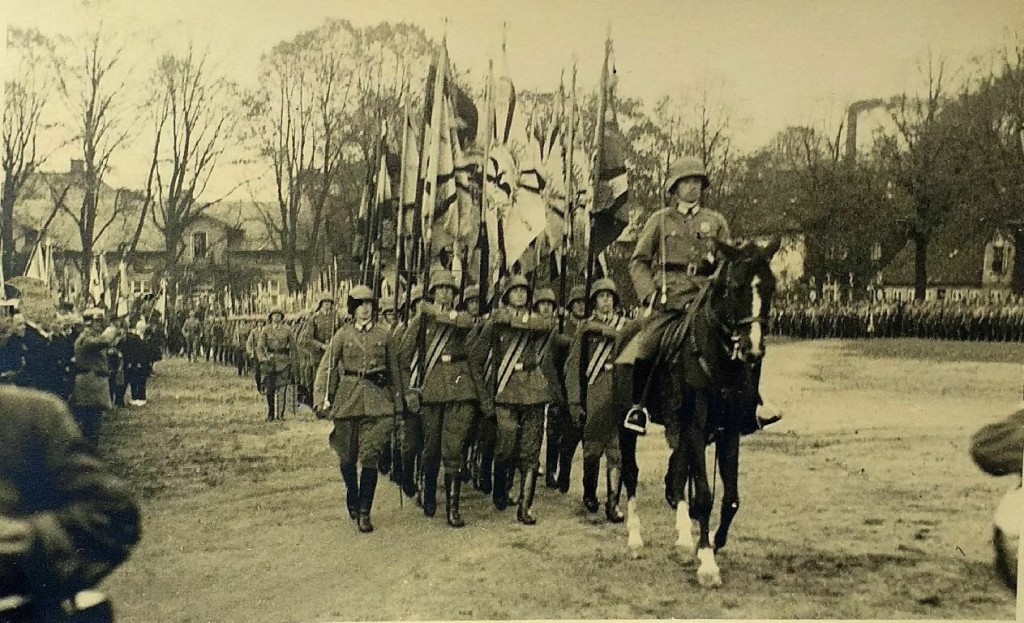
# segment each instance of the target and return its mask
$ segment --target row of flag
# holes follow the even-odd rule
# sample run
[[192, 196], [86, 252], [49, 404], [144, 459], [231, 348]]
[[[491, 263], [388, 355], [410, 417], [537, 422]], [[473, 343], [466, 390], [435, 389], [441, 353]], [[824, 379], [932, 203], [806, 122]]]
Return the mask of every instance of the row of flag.
[[[452, 76], [446, 45], [442, 42], [428, 70], [421, 115], [413, 114], [406, 93], [402, 126], [396, 154], [387, 128], [382, 128], [379, 152], [370, 159], [372, 171], [360, 205], [358, 226], [361, 248], [356, 250], [369, 284], [384, 274], [414, 276], [440, 265], [453, 270], [462, 283], [495, 283], [503, 276], [514, 272], [529, 273], [553, 254], [555, 261], [571, 258], [573, 275], [588, 270], [582, 257], [599, 254], [619, 237], [628, 223], [626, 161], [627, 143], [617, 123], [614, 101], [614, 62], [609, 41], [601, 85], [601, 115], [589, 153], [583, 149], [583, 121], [578, 113], [574, 74], [570, 97], [561, 86], [556, 104], [523, 110], [504, 56], [498, 72], [490, 71], [482, 104], [474, 101]], [[384, 257], [385, 245], [395, 252], [392, 257]], [[396, 278], [392, 286], [406, 285]], [[393, 246], [387, 232], [394, 231]]]

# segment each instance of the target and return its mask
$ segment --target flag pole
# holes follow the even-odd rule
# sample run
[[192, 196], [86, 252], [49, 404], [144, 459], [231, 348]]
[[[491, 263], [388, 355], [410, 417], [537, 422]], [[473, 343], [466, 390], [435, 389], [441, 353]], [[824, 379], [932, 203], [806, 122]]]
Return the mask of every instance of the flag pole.
[[598, 114], [595, 145], [595, 165], [592, 172], [592, 197], [590, 209], [588, 216], [588, 223], [586, 275], [586, 316], [589, 317], [592, 311], [592, 304], [590, 294], [594, 279], [596, 256], [592, 238], [593, 223], [594, 213], [599, 194], [598, 190], [601, 182], [601, 170], [603, 162], [605, 123], [605, 118], [608, 105], [609, 58], [611, 53], [612, 43], [610, 33], [606, 40], [604, 61], [601, 75]]

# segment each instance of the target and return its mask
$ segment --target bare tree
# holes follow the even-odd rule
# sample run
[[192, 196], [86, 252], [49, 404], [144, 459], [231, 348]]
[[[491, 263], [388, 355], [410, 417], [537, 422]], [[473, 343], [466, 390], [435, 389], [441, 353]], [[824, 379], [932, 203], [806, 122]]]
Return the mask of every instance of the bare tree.
[[4, 83], [3, 129], [2, 134], [3, 150], [2, 163], [4, 176], [0, 206], [0, 224], [3, 274], [12, 275], [14, 250], [13, 225], [14, 211], [20, 192], [46, 158], [38, 149], [38, 135], [41, 128], [43, 111], [48, 101], [49, 92], [52, 87], [52, 74], [48, 71], [46, 55], [51, 46], [51, 42], [37, 30], [22, 30], [11, 27], [7, 34], [8, 49], [20, 59], [12, 72], [13, 77]]
[[277, 215], [268, 221], [273, 227], [285, 256], [287, 285], [290, 291], [303, 290], [310, 280], [323, 243], [323, 227], [328, 199], [345, 158], [345, 117], [354, 83], [354, 72], [356, 32], [347, 21], [331, 20], [314, 30], [301, 34], [291, 41], [279, 43], [264, 59], [259, 89], [250, 99], [254, 136], [262, 155], [271, 163], [277, 195]]
[[113, 200], [109, 210], [101, 206], [101, 193], [105, 187], [104, 180], [111, 167], [111, 157], [128, 143], [131, 131], [125, 104], [127, 97], [127, 76], [122, 69], [123, 47], [114, 43], [101, 27], [76, 40], [63, 39], [62, 43], [69, 49], [66, 55], [53, 54], [53, 63], [56, 70], [58, 90], [74, 120], [75, 135], [72, 140], [80, 146], [83, 159], [83, 170], [81, 174], [82, 200], [77, 209], [67, 208], [66, 212], [73, 220], [79, 232], [82, 250], [80, 270], [83, 281], [82, 293], [87, 291], [96, 242], [118, 217], [132, 207], [132, 202]]
[[152, 156], [137, 228], [126, 255], [133, 253], [148, 213], [164, 240], [164, 272], [172, 305], [177, 295], [177, 288], [181, 275], [181, 260], [186, 248], [183, 236], [185, 231], [221, 199], [205, 200], [208, 184], [224, 151], [232, 146], [237, 116], [237, 92], [233, 84], [224, 77], [211, 75], [208, 70], [206, 53], [198, 56], [190, 45], [182, 55], [165, 54], [159, 60], [152, 77], [153, 97], [150, 103], [153, 138]]
[[880, 147], [881, 155], [888, 161], [894, 184], [906, 195], [912, 207], [912, 212], [904, 220], [908, 239], [915, 245], [915, 299], [923, 300], [927, 287], [927, 269], [928, 245], [935, 231], [944, 223], [956, 200], [956, 189], [960, 170], [953, 129], [943, 121], [942, 114], [949, 102], [945, 92], [945, 62], [929, 57], [925, 70], [926, 93], [918, 96], [899, 95], [891, 101], [889, 107], [891, 116], [896, 128], [896, 134], [882, 139]]

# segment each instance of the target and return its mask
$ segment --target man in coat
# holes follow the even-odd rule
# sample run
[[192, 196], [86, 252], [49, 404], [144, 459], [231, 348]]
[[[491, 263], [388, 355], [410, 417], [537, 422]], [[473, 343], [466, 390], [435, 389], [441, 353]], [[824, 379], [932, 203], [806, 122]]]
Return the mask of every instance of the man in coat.
[[278, 391], [285, 389], [290, 382], [290, 375], [293, 369], [295, 350], [295, 339], [291, 327], [284, 323], [285, 316], [283, 310], [275, 309], [268, 316], [268, 324], [260, 333], [257, 340], [256, 353], [262, 376], [262, 387], [267, 399], [268, 409], [267, 421], [284, 420], [284, 404], [278, 405]]

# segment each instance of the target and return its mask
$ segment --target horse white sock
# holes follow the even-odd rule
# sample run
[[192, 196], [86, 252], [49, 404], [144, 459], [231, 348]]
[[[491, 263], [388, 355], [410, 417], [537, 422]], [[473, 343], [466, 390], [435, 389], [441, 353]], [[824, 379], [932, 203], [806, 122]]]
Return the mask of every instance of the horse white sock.
[[720, 570], [716, 562], [713, 549], [709, 548], [702, 548], [698, 550], [697, 555], [699, 561], [698, 574], [698, 580], [700, 585], [706, 587], [716, 587], [722, 585]]
[[677, 537], [676, 546], [689, 551], [692, 556], [694, 546], [694, 542], [692, 538], [691, 529], [692, 522], [689, 516], [689, 511], [686, 504], [681, 503], [677, 505], [676, 514], [676, 520], [675, 524], [677, 532]]
[[641, 548], [644, 544], [641, 534], [641, 520], [637, 510], [637, 503], [635, 498], [630, 498], [627, 502], [627, 508], [626, 525], [628, 533], [628, 547], [633, 548]]

